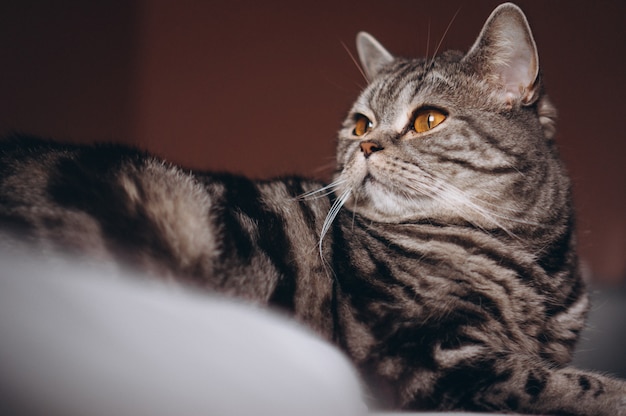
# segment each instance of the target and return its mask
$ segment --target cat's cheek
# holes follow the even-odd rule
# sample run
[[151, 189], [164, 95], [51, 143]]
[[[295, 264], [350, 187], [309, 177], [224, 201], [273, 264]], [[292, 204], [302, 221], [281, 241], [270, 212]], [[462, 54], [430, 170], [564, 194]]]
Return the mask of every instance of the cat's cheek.
[[345, 170], [348, 166], [353, 164], [357, 156], [359, 156], [359, 148], [357, 143], [354, 139], [350, 139], [340, 138], [340, 143], [338, 147], [337, 156], [337, 160], [340, 166]]
[[341, 178], [345, 183], [344, 187], [339, 194], [349, 187], [352, 195], [345, 204], [348, 208], [370, 219], [383, 222], [391, 222], [403, 219], [410, 215], [406, 200], [398, 195], [389, 182], [393, 180], [385, 170], [385, 164], [376, 159], [377, 154], [367, 159], [359, 152], [355, 152], [341, 174]]

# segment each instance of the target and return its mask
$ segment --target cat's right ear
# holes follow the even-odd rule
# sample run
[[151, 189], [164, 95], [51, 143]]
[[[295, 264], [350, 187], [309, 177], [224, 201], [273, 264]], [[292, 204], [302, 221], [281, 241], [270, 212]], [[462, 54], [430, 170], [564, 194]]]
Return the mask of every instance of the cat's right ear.
[[362, 67], [368, 81], [371, 81], [379, 72], [382, 67], [393, 61], [393, 56], [371, 35], [365, 32], [359, 32], [357, 35], [356, 42], [357, 50]]

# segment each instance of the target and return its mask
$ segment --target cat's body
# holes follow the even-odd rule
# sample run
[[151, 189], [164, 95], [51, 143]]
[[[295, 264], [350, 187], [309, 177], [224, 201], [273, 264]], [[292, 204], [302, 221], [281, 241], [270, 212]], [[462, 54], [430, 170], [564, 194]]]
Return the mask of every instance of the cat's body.
[[152, 274], [188, 280], [207, 288], [286, 310], [348, 353], [381, 404], [395, 408], [490, 410], [586, 415], [624, 414], [626, 390], [623, 382], [566, 367], [589, 305], [577, 266], [570, 186], [552, 141], [554, 112], [542, 90], [535, 45], [522, 12], [513, 5], [498, 7], [468, 54], [450, 52], [429, 60], [395, 59], [369, 35], [359, 35], [357, 46], [369, 84], [355, 104], [339, 134], [336, 180], [328, 186], [296, 178], [257, 182], [236, 176], [186, 172], [145, 154], [118, 146], [82, 147], [16, 138], [0, 144], [0, 222], [36, 246], [55, 247], [123, 263]]

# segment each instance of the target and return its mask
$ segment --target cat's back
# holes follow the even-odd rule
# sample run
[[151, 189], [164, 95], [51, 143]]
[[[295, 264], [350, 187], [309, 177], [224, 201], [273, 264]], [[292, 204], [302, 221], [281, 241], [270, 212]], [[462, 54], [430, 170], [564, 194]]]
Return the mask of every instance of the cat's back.
[[[117, 263], [162, 277], [189, 280], [202, 285], [265, 302], [284, 303], [293, 310], [293, 295], [301, 290], [285, 276], [303, 275], [304, 299], [314, 295], [311, 287], [322, 281], [324, 288], [320, 293], [326, 293], [329, 280], [318, 245], [324, 220], [330, 206], [330, 197], [299, 198], [323, 186], [317, 182], [289, 176], [270, 180], [254, 180], [237, 175], [193, 171], [182, 168], [141, 150], [117, 144], [77, 145], [16, 136], [0, 142], [0, 233], [11, 233], [11, 245], [15, 241], [45, 250], [60, 250], [92, 259]], [[328, 256], [329, 237], [321, 250]]]
[[[64, 193], [81, 190], [87, 185], [93, 194], [103, 190], [105, 184], [111, 185], [110, 180], [122, 172], [137, 171], [151, 161], [145, 153], [129, 147], [113, 144], [81, 145], [62, 143], [30, 136], [15, 135], [0, 140], [0, 178], [2, 185], [0, 189], [5, 201], [17, 202], [27, 198], [33, 198], [44, 193], [48, 194], [53, 202], [67, 202]], [[74, 198], [85, 196], [82, 192], [74, 193]], [[93, 188], [97, 183], [101, 184], [101, 189]]]
[[7, 222], [15, 220], [21, 215], [26, 225], [34, 226], [34, 215], [52, 215], [56, 207], [63, 206], [69, 208], [87, 204], [95, 205], [88, 200], [94, 196], [103, 199], [113, 192], [115, 185], [111, 179], [119, 175], [124, 170], [128, 171], [140, 165], [145, 157], [132, 149], [114, 145], [94, 146], [85, 146], [60, 143], [32, 137], [15, 135], [0, 141], [0, 187], [2, 218]]
[[166, 263], [177, 257], [176, 262], [188, 262], [213, 249], [208, 212], [211, 202], [209, 193], [189, 173], [135, 148], [115, 144], [87, 145], [67, 144], [23, 136], [13, 136], [0, 142], [0, 223], [20, 238], [33, 245], [60, 248], [66, 251], [84, 253], [104, 260], [115, 258], [142, 263], [159, 259]]

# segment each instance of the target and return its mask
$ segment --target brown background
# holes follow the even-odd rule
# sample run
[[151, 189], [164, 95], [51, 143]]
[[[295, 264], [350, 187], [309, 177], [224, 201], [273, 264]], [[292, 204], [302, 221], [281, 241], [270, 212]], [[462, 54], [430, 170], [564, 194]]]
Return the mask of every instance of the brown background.
[[[422, 55], [433, 51], [455, 13], [459, 11], [441, 47], [467, 50], [497, 1], [423, 0], [293, 1], [94, 1], [14, 1], [0, 0], [0, 133], [15, 130], [75, 141], [123, 141], [139, 145], [188, 167], [237, 171], [260, 178], [292, 172], [325, 178], [332, 164], [335, 130], [364, 82], [344, 47], [354, 52], [353, 39], [358, 30], [370, 31], [392, 52], [403, 55]], [[625, 112], [626, 1], [595, 1], [554, 0], [548, 1], [517, 1], [531, 21], [548, 89], [560, 112], [558, 141], [575, 182], [576, 200], [580, 212], [579, 231], [583, 256], [596, 280], [605, 283], [626, 282], [626, 177]]]

